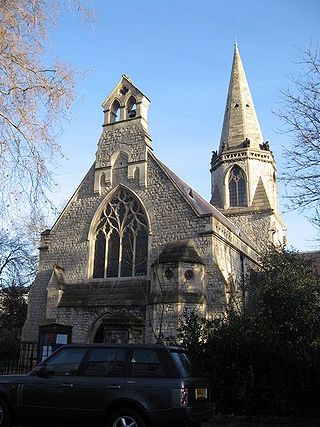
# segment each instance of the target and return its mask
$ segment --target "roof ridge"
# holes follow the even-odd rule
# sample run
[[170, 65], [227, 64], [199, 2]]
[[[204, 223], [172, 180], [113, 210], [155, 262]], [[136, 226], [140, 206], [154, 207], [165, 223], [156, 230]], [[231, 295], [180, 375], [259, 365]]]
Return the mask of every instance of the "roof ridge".
[[[238, 234], [237, 232], [239, 229], [224, 215], [214, 206], [203, 197], [187, 183], [181, 178], [159, 159], [151, 152], [150, 153], [154, 159], [164, 171], [171, 181], [172, 181], [188, 203], [199, 216], [213, 216], [220, 221], [230, 229]], [[209, 209], [205, 212], [201, 212], [201, 208], [194, 197], [196, 195], [199, 199]], [[186, 188], [192, 189], [193, 196], [187, 196], [186, 192], [182, 190]], [[184, 184], [186, 187], [181, 188], [181, 183]], [[177, 181], [182, 181], [180, 183]]]

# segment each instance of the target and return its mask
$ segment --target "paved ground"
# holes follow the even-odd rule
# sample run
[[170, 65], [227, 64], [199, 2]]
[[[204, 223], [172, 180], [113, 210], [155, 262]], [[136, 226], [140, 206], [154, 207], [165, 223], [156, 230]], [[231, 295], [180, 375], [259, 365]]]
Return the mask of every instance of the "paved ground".
[[313, 427], [320, 426], [320, 419], [296, 418], [270, 418], [263, 418], [259, 420], [251, 420], [246, 417], [236, 417], [232, 418], [224, 417], [215, 417], [209, 422], [205, 422], [201, 424], [201, 427], [213, 427], [217, 426], [240, 427], [309, 427]]
[[[251, 420], [247, 418], [237, 417], [233, 418], [223, 417], [215, 417], [209, 422], [205, 422], [201, 423], [201, 427], [214, 427], [218, 426], [237, 427], [316, 427], [316, 426], [320, 427], [320, 419], [313, 419], [301, 418], [297, 419], [291, 418], [264, 418], [260, 420]], [[16, 425], [13, 427], [26, 427], [28, 426]], [[170, 427], [175, 427], [173, 426], [167, 426]]]

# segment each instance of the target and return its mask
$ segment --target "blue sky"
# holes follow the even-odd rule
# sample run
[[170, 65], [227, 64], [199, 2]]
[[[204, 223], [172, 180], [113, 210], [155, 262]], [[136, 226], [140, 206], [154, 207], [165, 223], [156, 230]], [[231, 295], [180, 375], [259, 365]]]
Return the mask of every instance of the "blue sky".
[[[68, 159], [60, 161], [55, 173], [59, 188], [53, 198], [60, 207], [68, 200], [94, 160], [98, 141], [102, 131], [103, 115], [101, 104], [119, 81], [123, 73], [129, 75], [133, 81], [151, 100], [148, 119], [154, 153], [165, 163], [206, 198], [210, 199], [210, 167], [211, 151], [218, 149], [233, 55], [233, 45], [236, 38], [264, 138], [269, 141], [277, 162], [278, 174], [285, 172], [286, 163], [283, 154], [283, 146], [289, 147], [289, 137], [278, 131], [284, 126], [273, 112], [281, 108], [280, 91], [288, 87], [290, 74], [298, 74], [299, 66], [295, 63], [301, 59], [301, 51], [312, 43], [315, 47], [320, 39], [320, 0], [201, 0], [197, 1], [183, 0], [124, 0], [118, 2], [103, 0], [95, 0], [94, 5], [98, 15], [92, 30], [68, 12], [64, 13], [52, 35], [52, 47], [57, 56], [81, 68], [84, 72], [77, 85], [78, 97], [73, 106], [73, 120], [65, 125], [59, 141]], [[284, 183], [279, 182], [280, 208], [287, 229], [288, 245], [300, 250], [318, 250], [315, 231], [302, 214], [286, 211], [282, 197], [285, 193]]]

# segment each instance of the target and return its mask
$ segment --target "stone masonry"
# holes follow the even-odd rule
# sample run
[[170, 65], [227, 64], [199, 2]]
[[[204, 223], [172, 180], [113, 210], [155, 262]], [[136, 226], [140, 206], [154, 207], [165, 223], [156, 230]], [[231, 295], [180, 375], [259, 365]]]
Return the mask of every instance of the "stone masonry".
[[[273, 157], [269, 151], [241, 149], [234, 153], [242, 157], [226, 158], [227, 151], [223, 148], [212, 164], [213, 181], [219, 193], [213, 196], [213, 200], [219, 200], [215, 207], [204, 199], [154, 155], [147, 127], [147, 112], [150, 101], [132, 82], [127, 76], [123, 75], [120, 81], [103, 104], [104, 122], [95, 161], [53, 226], [41, 234], [39, 272], [30, 292], [28, 315], [21, 338], [24, 343], [39, 343], [39, 353], [43, 352], [42, 345], [48, 345], [48, 336], [40, 337], [39, 330], [44, 326], [72, 328], [71, 341], [76, 343], [99, 342], [156, 342], [176, 335], [181, 317], [186, 310], [194, 311], [203, 317], [210, 318], [224, 313], [234, 297], [241, 298], [247, 271], [259, 265], [259, 249], [270, 240], [271, 219], [276, 222], [276, 186], [270, 177], [275, 167]], [[225, 177], [234, 161], [240, 165], [250, 178], [249, 191], [250, 206], [245, 209], [228, 209]], [[254, 170], [257, 166], [260, 171], [258, 175]]]

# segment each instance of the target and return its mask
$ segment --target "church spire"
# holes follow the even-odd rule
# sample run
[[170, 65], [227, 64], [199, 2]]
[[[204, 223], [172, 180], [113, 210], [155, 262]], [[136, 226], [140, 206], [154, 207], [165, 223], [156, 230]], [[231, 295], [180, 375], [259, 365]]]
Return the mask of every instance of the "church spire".
[[243, 147], [244, 142], [252, 148], [259, 149], [263, 141], [262, 135], [247, 81], [236, 42], [235, 44], [234, 55], [228, 94], [220, 143], [219, 154], [226, 149], [235, 149]]
[[276, 170], [275, 160], [267, 142], [263, 142], [261, 131], [255, 111], [249, 88], [236, 43], [235, 44], [234, 56], [219, 151], [213, 151], [211, 162], [211, 203], [218, 208], [240, 229], [263, 250], [271, 243], [283, 245], [283, 238], [284, 226], [279, 215]]

